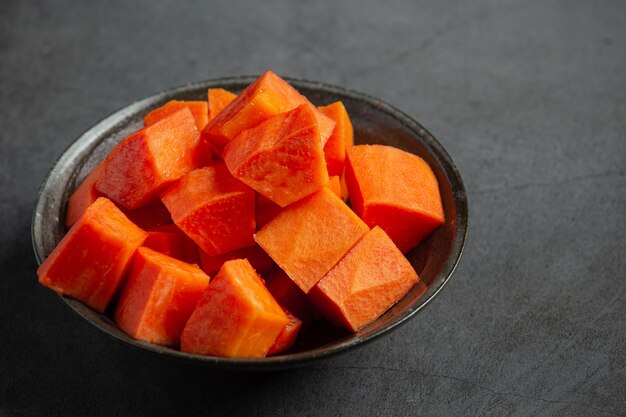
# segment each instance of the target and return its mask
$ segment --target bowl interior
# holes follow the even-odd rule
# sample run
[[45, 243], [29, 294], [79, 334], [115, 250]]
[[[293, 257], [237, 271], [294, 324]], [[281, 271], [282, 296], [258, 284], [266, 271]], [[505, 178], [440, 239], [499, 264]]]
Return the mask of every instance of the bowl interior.
[[[466, 236], [468, 216], [466, 195], [461, 177], [448, 154], [426, 129], [403, 113], [373, 97], [336, 87], [308, 81], [289, 79], [287, 80], [316, 105], [325, 105], [340, 100], [345, 104], [353, 124], [356, 144], [384, 144], [396, 147], [420, 156], [429, 163], [438, 179], [446, 218], [446, 223], [409, 253], [407, 257], [426, 285], [416, 286], [398, 303], [372, 324], [355, 334], [346, 333], [328, 325], [321, 324], [308, 331], [308, 337], [301, 339], [288, 354], [262, 359], [231, 359], [187, 354], [169, 348], [136, 341], [119, 330], [109, 316], [97, 313], [79, 302], [66, 297], [61, 297], [71, 308], [88, 321], [111, 336], [135, 346], [176, 359], [233, 369], [271, 369], [298, 366], [359, 345], [385, 333], [411, 317], [431, 300], [448, 280], [459, 260]], [[35, 254], [40, 263], [50, 253], [66, 232], [63, 220], [65, 215], [65, 203], [75, 188], [121, 139], [142, 127], [143, 115], [170, 100], [206, 100], [207, 87], [220, 87], [239, 93], [254, 77], [239, 77], [196, 83], [167, 91], [137, 102], [109, 116], [81, 136], [66, 150], [53, 167], [41, 186], [33, 217], [32, 231]]]

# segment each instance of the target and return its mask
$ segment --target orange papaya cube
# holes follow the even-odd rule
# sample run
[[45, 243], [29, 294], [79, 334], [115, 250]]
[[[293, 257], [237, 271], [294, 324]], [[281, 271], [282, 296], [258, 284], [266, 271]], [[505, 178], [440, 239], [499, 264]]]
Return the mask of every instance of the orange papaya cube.
[[345, 153], [346, 146], [353, 146], [353, 128], [348, 114], [342, 102], [338, 101], [327, 106], [319, 107], [320, 111], [336, 122], [335, 127], [324, 147], [324, 153], [329, 176], [342, 175], [344, 169]]
[[198, 266], [186, 263], [146, 247], [142, 247], [137, 250], [114, 313], [114, 320], [124, 332], [136, 339], [168, 346], [178, 346], [184, 327], [200, 297], [209, 284], [209, 277]]
[[382, 229], [376, 226], [361, 239], [334, 268], [313, 287], [309, 293], [310, 298], [318, 309], [329, 321], [348, 330], [355, 332], [374, 321], [398, 301], [419, 281], [419, 277], [407, 259]]
[[205, 252], [209, 255], [217, 255], [255, 244], [252, 236], [256, 229], [255, 222], [254, 208], [255, 200], [254, 191], [230, 175], [225, 165], [223, 163], [191, 171], [174, 184], [167, 188], [161, 195], [162, 200], [171, 214], [175, 224]]
[[266, 286], [272, 295], [283, 308], [288, 310], [301, 319], [304, 324], [307, 325], [317, 318], [319, 315], [305, 293], [290, 279], [286, 273], [279, 268], [277, 268], [265, 277], [265, 282]]
[[335, 194], [339, 197], [343, 199], [341, 181], [339, 176], [331, 176], [330, 178], [329, 176], [329, 181], [328, 188]]
[[369, 229], [365, 223], [339, 198], [326, 187], [320, 191], [286, 208], [276, 217], [255, 234], [255, 240], [301, 289], [306, 293], [328, 272]]
[[297, 317], [290, 313], [287, 309], [283, 309], [289, 321], [278, 335], [274, 343], [267, 353], [268, 356], [284, 352], [291, 348], [295, 342], [302, 326], [302, 321]]
[[150, 126], [144, 128], [122, 140], [110, 153], [104, 161], [104, 169], [96, 183], [96, 189], [126, 209], [134, 209], [144, 205], [157, 196], [160, 190], [192, 169], [196, 167], [196, 154], [199, 138], [194, 119], [189, 109], [185, 107]]
[[200, 264], [202, 269], [209, 275], [215, 275], [226, 261], [237, 259], [247, 259], [255, 270], [260, 274], [263, 274], [269, 271], [274, 265], [273, 260], [265, 253], [261, 247], [256, 244], [254, 245], [238, 249], [221, 254], [211, 256], [200, 250]]
[[85, 211], [97, 198], [103, 195], [95, 189], [95, 184], [104, 165], [101, 163], [93, 169], [76, 189], [68, 200], [66, 214], [65, 224], [68, 229], [76, 222]]
[[173, 221], [169, 212], [163, 203], [159, 198], [155, 198], [146, 204], [136, 209], [126, 209], [122, 208], [122, 210], [129, 219], [138, 226], [145, 230], [161, 226], [172, 224]]
[[270, 200], [259, 193], [256, 193], [255, 210], [255, 217], [256, 221], [257, 229], [261, 228], [277, 215], [282, 209], [280, 206]]
[[153, 228], [147, 230], [148, 236], [144, 242], [143, 246], [154, 250], [184, 262], [191, 264], [199, 264], [199, 251], [197, 245], [175, 225], [172, 224]]
[[371, 227], [378, 225], [385, 231], [404, 254], [414, 247], [425, 237], [435, 229], [444, 223], [444, 213], [437, 180], [431, 168], [424, 160], [417, 156], [393, 147], [381, 145], [357, 145], [347, 149], [345, 177], [351, 204], [356, 213]]
[[265, 357], [279, 334], [289, 322], [287, 316], [263, 284], [261, 279], [247, 260], [232, 260], [225, 263], [202, 295], [184, 329], [181, 339], [181, 351], [207, 355], [231, 357]]
[[295, 109], [270, 118], [255, 127], [243, 132], [227, 145], [223, 153], [224, 160], [230, 171], [235, 177], [280, 206], [284, 207], [320, 189], [328, 183], [328, 175], [326, 170], [322, 148], [319, 139], [319, 132], [315, 117], [309, 106], [303, 105]]
[[253, 82], [217, 115], [209, 123], [202, 132], [202, 139], [209, 143], [217, 154], [221, 155], [226, 145], [243, 131], [254, 127], [265, 120], [278, 114], [289, 111], [303, 104], [309, 106], [314, 113], [319, 126], [320, 138], [323, 147], [333, 130], [335, 122], [326, 116], [314, 106], [302, 95], [284, 80], [271, 71], [268, 71]]
[[183, 101], [171, 100], [164, 105], [148, 113], [144, 118], [144, 126], [149, 126], [171, 115], [182, 108], [188, 108], [191, 112], [195, 122], [196, 127], [199, 132], [205, 127], [208, 122], [208, 115], [209, 109], [207, 101]]
[[121, 283], [133, 255], [147, 237], [147, 233], [135, 225], [107, 198], [101, 197], [90, 205], [37, 270], [39, 283], [59, 293], [78, 300], [102, 314]]
[[208, 100], [208, 119], [209, 121], [213, 119], [229, 104], [237, 97], [237, 95], [224, 89], [220, 88], [209, 88], [207, 92]]

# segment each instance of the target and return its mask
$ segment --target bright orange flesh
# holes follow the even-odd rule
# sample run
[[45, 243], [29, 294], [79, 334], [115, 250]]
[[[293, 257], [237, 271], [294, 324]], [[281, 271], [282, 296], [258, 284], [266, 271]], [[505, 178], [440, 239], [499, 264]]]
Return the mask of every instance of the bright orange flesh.
[[69, 296], [82, 302], [101, 313], [105, 310], [121, 282], [134, 253], [147, 237], [147, 233], [135, 225], [108, 199], [100, 197], [85, 211], [38, 269], [39, 283], [61, 294]]
[[199, 264], [199, 251], [197, 245], [175, 225], [169, 225], [158, 227], [147, 230], [148, 236], [143, 245], [144, 246], [184, 262], [191, 264]]
[[181, 350], [185, 352], [228, 357], [265, 357], [272, 346], [289, 321], [284, 312], [263, 284], [261, 279], [247, 260], [233, 260], [225, 263], [202, 295], [183, 332], [181, 339]]
[[319, 107], [320, 111], [336, 122], [333, 132], [324, 146], [324, 153], [329, 176], [341, 176], [344, 170], [345, 152], [346, 146], [353, 146], [353, 128], [347, 112], [342, 102], [339, 101], [324, 107]]
[[115, 321], [121, 329], [134, 338], [148, 342], [177, 347], [184, 327], [201, 295], [209, 284], [209, 277], [199, 267], [178, 260], [148, 248], [143, 247], [138, 249], [133, 261], [129, 275], [125, 283], [114, 314]]
[[322, 314], [333, 323], [354, 332], [374, 321], [398, 301], [419, 281], [419, 277], [409, 262], [381, 228], [375, 227], [359, 241], [333, 269], [313, 287], [309, 293], [310, 298]]
[[255, 127], [243, 132], [228, 144], [223, 153], [224, 161], [233, 175], [278, 205], [284, 207], [316, 191], [329, 183], [315, 115], [306, 104], [295, 109], [270, 118]]
[[345, 254], [369, 228], [346, 204], [326, 187], [320, 191], [286, 208], [255, 235], [255, 240], [274, 260], [304, 292], [308, 292]]
[[95, 185], [103, 168], [103, 164], [101, 163], [93, 169], [76, 189], [68, 200], [67, 207], [65, 224], [68, 229], [76, 222], [85, 211], [97, 198], [103, 195], [96, 190]]
[[171, 214], [175, 224], [205, 252], [209, 255], [221, 254], [241, 248], [253, 245], [254, 241], [252, 236], [256, 228], [254, 211], [255, 199], [254, 191], [230, 175], [224, 163], [211, 166], [189, 172], [177, 182], [166, 189], [161, 195], [162, 200]]
[[209, 143], [217, 154], [221, 155], [226, 145], [243, 131], [254, 127], [265, 120], [278, 114], [289, 111], [303, 104], [308, 105], [314, 112], [319, 125], [322, 147], [334, 129], [334, 121], [315, 108], [312, 104], [285, 81], [272, 72], [268, 71], [252, 83], [217, 115], [213, 118], [202, 132], [202, 139]]
[[96, 189], [126, 209], [133, 209], [143, 206], [156, 196], [160, 190], [197, 166], [196, 154], [199, 142], [199, 138], [194, 119], [189, 109], [185, 107], [150, 126], [144, 128], [122, 140], [110, 153], [104, 161], [104, 169], [96, 183]]
[[343, 199], [342, 192], [342, 188], [340, 178], [339, 176], [330, 176], [329, 181], [328, 188], [335, 194], [339, 197]]
[[284, 311], [289, 321], [278, 335], [274, 343], [266, 355], [272, 355], [285, 352], [292, 347], [296, 340], [303, 323], [300, 319], [289, 312], [288, 310], [284, 309]]
[[168, 102], [164, 105], [148, 113], [144, 118], [144, 126], [150, 126], [163, 119], [171, 115], [182, 108], [188, 108], [191, 112], [195, 121], [196, 128], [200, 131], [205, 127], [208, 122], [208, 113], [209, 109], [206, 101], [181, 101], [173, 100]]
[[224, 89], [220, 88], [209, 88], [207, 92], [208, 100], [208, 119], [209, 121], [213, 119], [229, 104], [238, 96]]
[[379, 145], [357, 145], [347, 149], [345, 177], [351, 204], [356, 213], [371, 227], [378, 225], [386, 232], [404, 254], [418, 244], [421, 240], [444, 222], [444, 214], [437, 180], [430, 166], [422, 159], [417, 156], [389, 146]]
[[273, 260], [265, 253], [261, 247], [256, 244], [254, 245], [217, 255], [210, 256], [200, 250], [200, 260], [202, 269], [209, 275], [215, 275], [226, 261], [237, 259], [247, 259], [255, 270], [260, 274], [263, 274], [271, 269], [274, 264]]

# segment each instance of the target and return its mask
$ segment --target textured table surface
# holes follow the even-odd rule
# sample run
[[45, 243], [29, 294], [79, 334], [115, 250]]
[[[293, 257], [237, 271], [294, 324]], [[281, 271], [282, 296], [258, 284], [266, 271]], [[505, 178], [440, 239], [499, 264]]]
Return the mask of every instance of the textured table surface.
[[[128, 1], [88, 2], [2, 0], [0, 8], [0, 416], [139, 415], [234, 415], [607, 416], [626, 416], [626, 1], [549, 1], [326, 2], [222, 2]], [[259, 74], [268, 68], [285, 75], [341, 85], [381, 97], [421, 121], [449, 151], [464, 177], [470, 198], [470, 239], [458, 271], [437, 299], [412, 321], [386, 337], [358, 350], [303, 369], [269, 374], [227, 374], [168, 361], [127, 347], [94, 330], [37, 283], [29, 229], [36, 191], [50, 166], [72, 140], [104, 116], [137, 99], [186, 82], [239, 74]]]

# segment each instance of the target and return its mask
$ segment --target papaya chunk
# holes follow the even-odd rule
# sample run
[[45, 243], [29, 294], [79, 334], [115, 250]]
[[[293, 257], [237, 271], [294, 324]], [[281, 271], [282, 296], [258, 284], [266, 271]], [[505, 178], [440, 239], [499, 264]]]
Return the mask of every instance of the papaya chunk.
[[237, 249], [253, 245], [255, 243], [252, 235], [256, 230], [254, 209], [255, 199], [254, 191], [247, 186], [231, 176], [226, 166], [222, 163], [189, 172], [178, 181], [162, 192], [161, 199], [171, 214], [174, 223], [204, 251], [209, 255], [222, 254]]
[[208, 102], [208, 119], [209, 121], [213, 119], [229, 104], [237, 97], [237, 95], [224, 89], [220, 88], [209, 88], [207, 92]]
[[150, 126], [183, 108], [188, 108], [191, 112], [195, 122], [196, 127], [199, 132], [205, 127], [208, 122], [208, 114], [209, 110], [207, 102], [203, 101], [183, 101], [171, 100], [164, 105], [148, 113], [144, 118], [144, 126]]
[[235, 177], [280, 206], [284, 207], [320, 189], [328, 183], [328, 176], [325, 165], [316, 118], [309, 106], [303, 105], [295, 109], [270, 118], [255, 127], [243, 132], [227, 145], [223, 153], [224, 160], [230, 171]]
[[425, 237], [435, 229], [444, 223], [444, 214], [437, 180], [430, 166], [420, 157], [389, 146], [379, 145], [358, 145], [347, 148], [345, 174], [345, 178], [352, 207], [368, 226], [372, 227], [378, 225], [385, 231], [404, 254], [414, 247]]
[[343, 199], [341, 182], [339, 176], [330, 176], [329, 181], [328, 188], [335, 194], [339, 197]]
[[265, 253], [261, 247], [254, 243], [254, 245], [238, 249], [221, 254], [211, 256], [200, 250], [200, 257], [201, 267], [208, 275], [215, 275], [226, 261], [237, 259], [247, 259], [255, 270], [260, 274], [262, 274], [270, 270], [274, 264], [273, 260]]
[[353, 146], [353, 128], [348, 114], [342, 102], [338, 101], [327, 106], [319, 107], [320, 111], [336, 122], [335, 127], [324, 147], [324, 154], [329, 176], [341, 176], [344, 170], [345, 152], [346, 146]]
[[162, 188], [181, 177], [187, 172], [196, 167], [196, 151], [199, 141], [199, 137], [191, 111], [186, 106], [150, 126], [144, 128], [122, 140], [110, 153], [105, 160], [103, 170], [96, 183], [96, 189], [126, 209], [133, 209], [143, 206], [156, 196]]
[[167, 225], [153, 228], [147, 230], [148, 236], [144, 242], [143, 246], [154, 250], [184, 262], [191, 264], [199, 264], [199, 251], [197, 245], [174, 224]]
[[181, 350], [185, 352], [228, 357], [265, 357], [272, 346], [289, 321], [285, 313], [265, 287], [261, 279], [247, 260], [232, 260], [226, 262], [203, 293], [183, 331], [181, 338]]
[[39, 283], [61, 294], [77, 299], [100, 313], [104, 312], [120, 284], [134, 253], [147, 237], [147, 233], [135, 225], [107, 198], [101, 197], [90, 205], [37, 270]]
[[243, 131], [254, 127], [265, 120], [278, 114], [289, 111], [303, 104], [307, 105], [314, 113], [319, 125], [320, 136], [323, 146], [333, 131], [335, 122], [320, 111], [288, 83], [271, 71], [268, 71], [252, 83], [218, 114], [209, 123], [202, 132], [202, 139], [210, 144], [217, 154], [221, 155], [226, 145]]
[[302, 325], [302, 321], [286, 309], [283, 309], [289, 321], [278, 335], [274, 343], [268, 351], [267, 355], [273, 355], [287, 351], [292, 347], [296, 340]]
[[69, 199], [67, 205], [65, 224], [68, 229], [76, 222], [85, 211], [97, 198], [103, 195], [96, 190], [95, 185], [103, 168], [103, 164], [101, 163], [93, 169], [75, 190]]
[[316, 193], [287, 207], [277, 216], [255, 234], [255, 240], [301, 289], [306, 293], [337, 263], [369, 228], [344, 202], [326, 187]]
[[209, 278], [198, 266], [188, 264], [146, 247], [138, 248], [114, 314], [115, 321], [121, 329], [135, 339], [170, 346], [177, 346], [184, 327], [201, 295], [209, 283]]
[[309, 292], [309, 296], [317, 308], [329, 321], [348, 330], [355, 332], [374, 321], [398, 301], [419, 281], [419, 277], [408, 261], [383, 230], [377, 225], [361, 239], [334, 268], [329, 271]]

